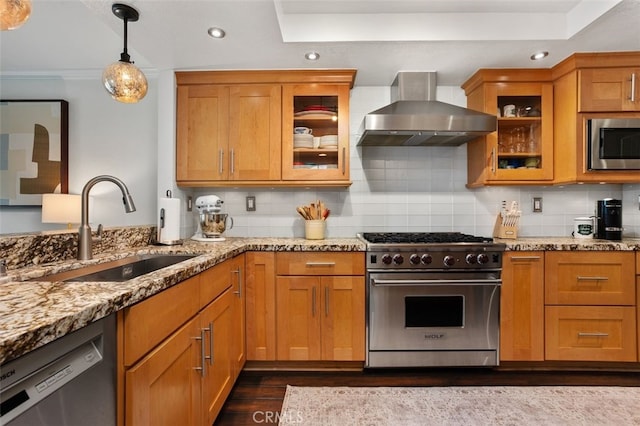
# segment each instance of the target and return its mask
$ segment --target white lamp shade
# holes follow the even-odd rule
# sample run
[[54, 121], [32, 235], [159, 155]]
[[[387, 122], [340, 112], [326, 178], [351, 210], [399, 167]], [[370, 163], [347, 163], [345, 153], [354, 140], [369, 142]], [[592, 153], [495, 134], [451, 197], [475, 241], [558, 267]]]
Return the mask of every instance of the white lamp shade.
[[81, 196], [74, 194], [43, 194], [42, 203], [42, 223], [55, 223], [78, 224], [81, 222]]

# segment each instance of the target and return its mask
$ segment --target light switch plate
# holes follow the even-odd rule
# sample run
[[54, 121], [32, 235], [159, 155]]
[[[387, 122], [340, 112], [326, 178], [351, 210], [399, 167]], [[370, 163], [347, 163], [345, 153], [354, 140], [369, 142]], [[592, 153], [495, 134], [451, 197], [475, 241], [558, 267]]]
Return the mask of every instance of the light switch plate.
[[532, 210], [534, 212], [538, 212], [536, 213], [542, 212], [542, 197], [533, 197]]
[[247, 196], [246, 199], [246, 211], [256, 211], [256, 201], [255, 196]]

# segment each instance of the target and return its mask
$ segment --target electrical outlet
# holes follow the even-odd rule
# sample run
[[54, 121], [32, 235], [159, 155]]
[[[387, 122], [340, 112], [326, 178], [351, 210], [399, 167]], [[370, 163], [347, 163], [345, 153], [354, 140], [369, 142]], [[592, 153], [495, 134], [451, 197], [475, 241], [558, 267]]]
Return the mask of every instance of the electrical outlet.
[[256, 201], [255, 196], [247, 196], [246, 199], [246, 211], [256, 211]]
[[193, 207], [193, 200], [192, 196], [188, 196], [187, 199], [187, 211], [190, 212], [192, 211]]
[[537, 213], [542, 212], [542, 197], [533, 197], [533, 200], [532, 211]]

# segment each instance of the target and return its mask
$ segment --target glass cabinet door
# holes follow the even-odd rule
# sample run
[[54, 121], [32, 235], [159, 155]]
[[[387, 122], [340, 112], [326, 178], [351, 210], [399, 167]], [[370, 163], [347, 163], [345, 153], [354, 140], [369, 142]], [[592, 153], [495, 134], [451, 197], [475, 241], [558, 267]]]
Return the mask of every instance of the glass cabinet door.
[[495, 99], [495, 111], [497, 115], [497, 132], [491, 135], [492, 143], [488, 143], [491, 167], [493, 177], [498, 180], [521, 181], [551, 180], [553, 176], [553, 131], [552, 86], [545, 84], [515, 84], [508, 87], [496, 88]]
[[333, 85], [311, 85], [283, 85], [283, 137], [282, 179], [289, 180], [332, 181], [340, 180], [349, 181], [348, 111], [349, 87]]

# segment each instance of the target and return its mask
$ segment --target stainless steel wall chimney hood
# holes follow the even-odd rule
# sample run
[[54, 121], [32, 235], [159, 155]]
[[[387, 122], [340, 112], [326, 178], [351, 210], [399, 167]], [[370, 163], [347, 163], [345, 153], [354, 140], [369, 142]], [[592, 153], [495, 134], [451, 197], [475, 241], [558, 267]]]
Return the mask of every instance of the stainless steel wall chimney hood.
[[359, 130], [360, 138], [357, 145], [373, 146], [457, 146], [496, 130], [497, 120], [495, 116], [441, 102], [435, 100], [436, 92], [436, 72], [398, 72], [391, 87], [391, 104], [367, 114]]

